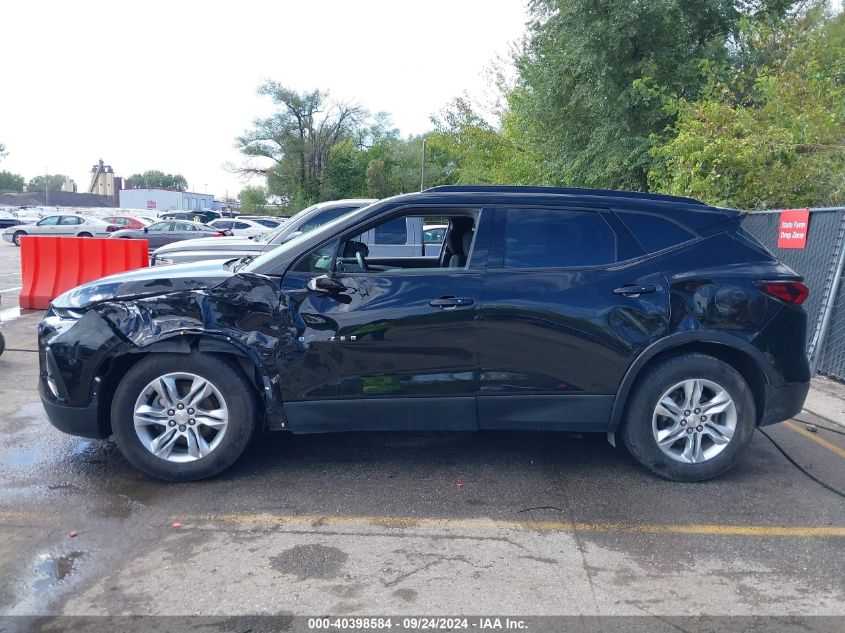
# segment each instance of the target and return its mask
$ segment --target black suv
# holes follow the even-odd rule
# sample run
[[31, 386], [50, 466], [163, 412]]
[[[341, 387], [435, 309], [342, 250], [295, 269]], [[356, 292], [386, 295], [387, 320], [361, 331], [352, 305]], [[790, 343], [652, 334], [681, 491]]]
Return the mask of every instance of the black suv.
[[[579, 189], [447, 186], [382, 200], [299, 236], [253, 260], [213, 261], [134, 271], [98, 280], [71, 290], [54, 301], [39, 330], [41, 396], [51, 422], [65, 432], [90, 437], [114, 436], [122, 453], [140, 470], [164, 480], [192, 480], [217, 474], [235, 462], [256, 432], [275, 429], [293, 432], [510, 429], [600, 432], [621, 440], [638, 460], [661, 477], [697, 481], [718, 475], [735, 463], [757, 427], [782, 421], [801, 410], [811, 376], [805, 350], [806, 314], [800, 306], [809, 293], [799, 277], [740, 228], [741, 214], [680, 197]], [[369, 231], [397, 234], [421, 223], [396, 221], [409, 216], [448, 226], [440, 253], [403, 257], [369, 257], [365, 238]]]

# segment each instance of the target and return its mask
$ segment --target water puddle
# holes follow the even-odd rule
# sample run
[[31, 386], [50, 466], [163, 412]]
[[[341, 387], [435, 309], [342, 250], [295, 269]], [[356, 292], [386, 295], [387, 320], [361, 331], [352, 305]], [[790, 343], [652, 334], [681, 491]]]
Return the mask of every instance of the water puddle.
[[85, 553], [80, 551], [75, 551], [61, 555], [42, 555], [39, 560], [36, 570], [36, 578], [32, 586], [36, 592], [40, 592], [45, 591], [54, 586], [63, 584], [66, 578], [73, 574], [79, 560], [85, 556]]

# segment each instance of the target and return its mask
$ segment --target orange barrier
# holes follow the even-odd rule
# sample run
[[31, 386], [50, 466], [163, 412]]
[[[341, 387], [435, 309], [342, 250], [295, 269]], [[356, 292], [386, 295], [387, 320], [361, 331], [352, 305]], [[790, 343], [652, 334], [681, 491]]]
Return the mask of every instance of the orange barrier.
[[148, 240], [94, 238], [22, 236], [20, 240], [21, 252], [22, 287], [19, 298], [19, 307], [30, 309], [47, 309], [50, 301], [67, 290], [86, 282], [112, 274], [149, 266]]

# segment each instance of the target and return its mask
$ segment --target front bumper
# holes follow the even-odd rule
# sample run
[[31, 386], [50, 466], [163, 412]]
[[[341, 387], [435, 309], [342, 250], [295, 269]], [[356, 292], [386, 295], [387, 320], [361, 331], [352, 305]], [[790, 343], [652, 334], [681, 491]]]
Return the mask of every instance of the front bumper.
[[759, 425], [763, 426], [778, 423], [790, 419], [801, 411], [810, 387], [810, 381], [797, 383], [786, 383], [778, 386], [770, 385], [765, 385], [765, 407], [762, 413]]
[[43, 378], [39, 380], [39, 395], [50, 423], [59, 430], [67, 434], [96, 439], [103, 439], [109, 436], [110, 432], [103, 428], [99, 421], [98, 401], [94, 399], [88, 405], [81, 407], [74, 407], [55, 399], [49, 394]]

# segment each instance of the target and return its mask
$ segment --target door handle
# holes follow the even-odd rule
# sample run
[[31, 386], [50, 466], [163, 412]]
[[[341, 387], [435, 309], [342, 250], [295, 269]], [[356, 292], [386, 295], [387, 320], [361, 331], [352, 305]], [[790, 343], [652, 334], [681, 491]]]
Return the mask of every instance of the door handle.
[[446, 297], [440, 297], [442, 298], [431, 300], [429, 303], [430, 306], [445, 309], [470, 306], [474, 304], [474, 299], [470, 298]]
[[612, 291], [615, 295], [631, 296], [635, 297], [640, 295], [653, 293], [657, 291], [657, 287], [653, 285], [640, 285], [628, 284], [617, 288]]

